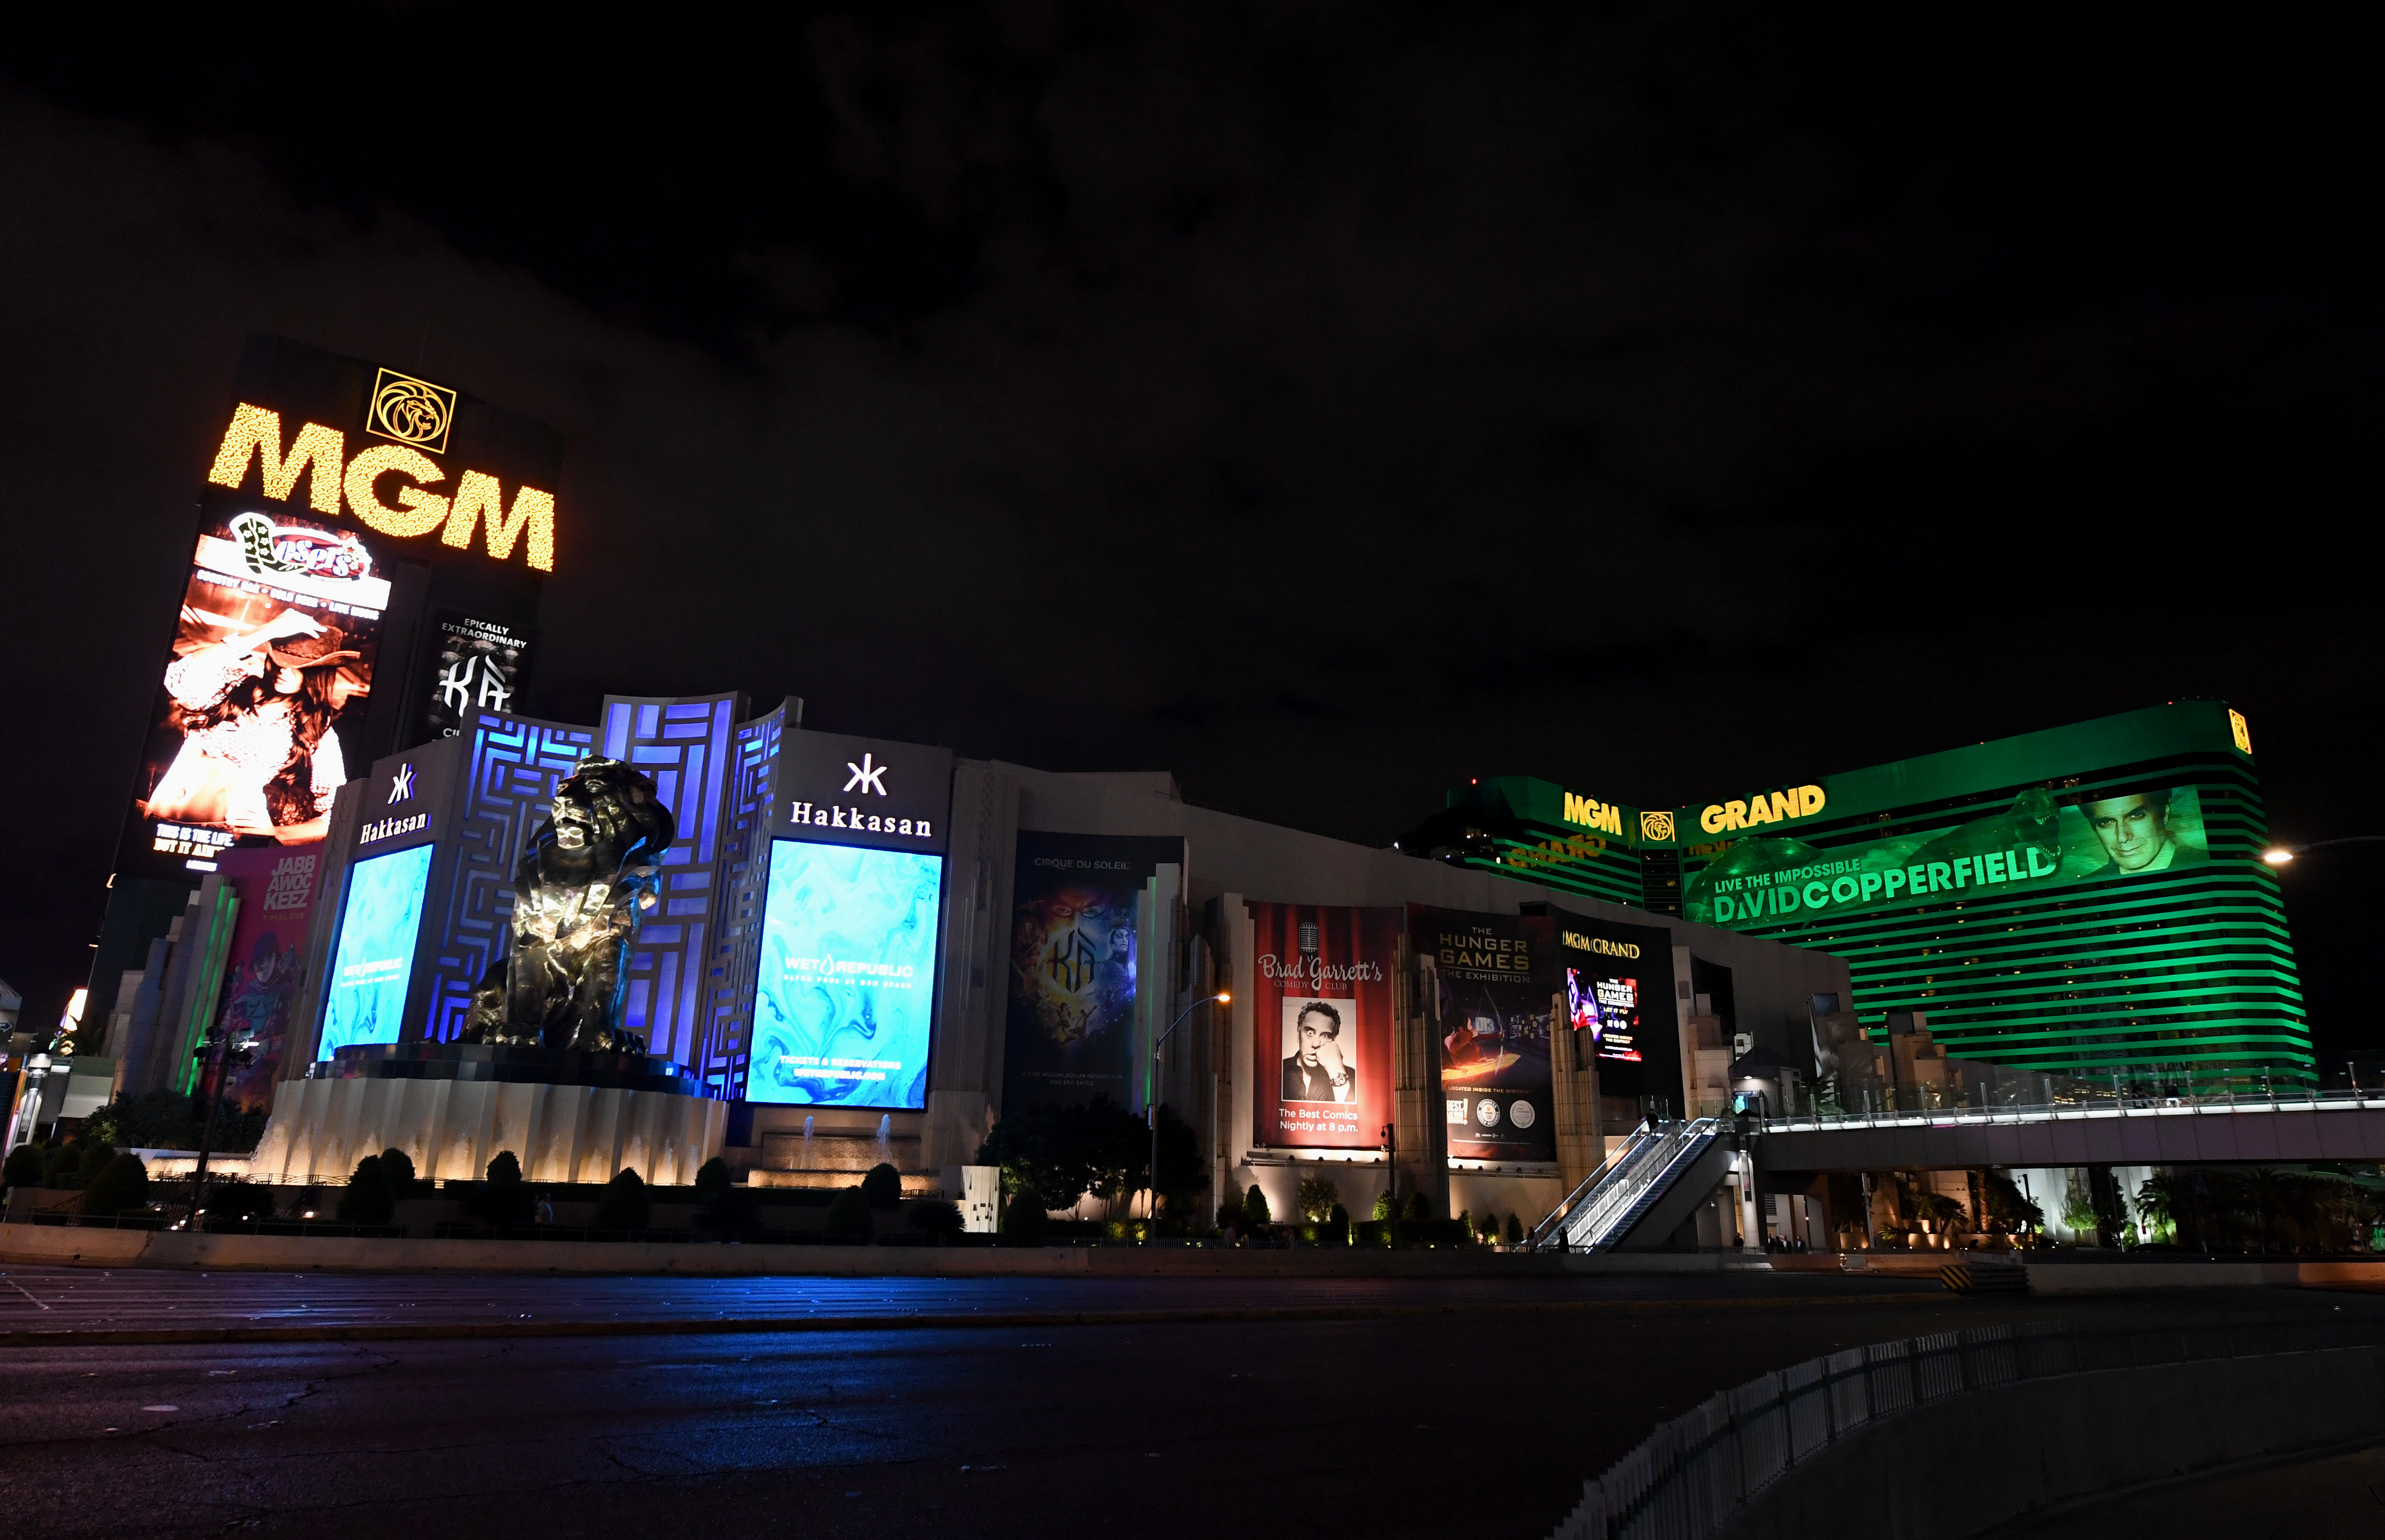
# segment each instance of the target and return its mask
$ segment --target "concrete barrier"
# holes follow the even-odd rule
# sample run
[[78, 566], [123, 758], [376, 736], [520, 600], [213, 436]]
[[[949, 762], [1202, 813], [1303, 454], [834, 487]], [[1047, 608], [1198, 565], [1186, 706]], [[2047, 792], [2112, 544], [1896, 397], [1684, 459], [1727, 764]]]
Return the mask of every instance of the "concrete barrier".
[[888, 1276], [1527, 1277], [1579, 1274], [1715, 1273], [1737, 1259], [1727, 1253], [1566, 1255], [1465, 1250], [1292, 1249], [1050, 1246], [1039, 1248], [923, 1247], [449, 1239], [186, 1233], [0, 1223], [0, 1262], [224, 1271], [605, 1274]]
[[2190, 1475], [2231, 1464], [2385, 1438], [2385, 1348], [2349, 1348], [2063, 1375], [1957, 1395], [1860, 1429], [1803, 1463], [1754, 1496], [1730, 1534], [1753, 1540], [1842, 1540], [1851, 1533], [1896, 1540], [1962, 1540], [2054, 1506], [2142, 1483]]

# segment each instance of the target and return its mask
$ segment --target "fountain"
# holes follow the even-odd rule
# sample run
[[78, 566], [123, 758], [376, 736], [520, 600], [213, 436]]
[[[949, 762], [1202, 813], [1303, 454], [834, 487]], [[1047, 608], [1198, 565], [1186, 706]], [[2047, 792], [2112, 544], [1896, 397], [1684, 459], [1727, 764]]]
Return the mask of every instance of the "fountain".
[[893, 1163], [891, 1145], [891, 1114], [881, 1114], [875, 1139], [876, 1163]]
[[805, 1171], [812, 1169], [813, 1160], [814, 1116], [808, 1114], [804, 1118], [803, 1132], [803, 1142], [795, 1170]]

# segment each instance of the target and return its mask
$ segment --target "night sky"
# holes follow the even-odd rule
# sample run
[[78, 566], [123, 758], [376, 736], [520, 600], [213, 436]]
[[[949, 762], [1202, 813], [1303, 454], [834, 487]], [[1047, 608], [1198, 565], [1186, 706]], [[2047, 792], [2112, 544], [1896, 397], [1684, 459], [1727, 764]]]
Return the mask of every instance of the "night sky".
[[[1055, 769], [1171, 768], [1195, 802], [1372, 844], [1389, 843], [1468, 776], [1526, 772], [1638, 805], [1699, 801], [2182, 697], [2220, 696], [2246, 712], [2279, 838], [2385, 833], [2376, 801], [2380, 282], [2373, 22], [2354, 7], [1827, 13], [1753, 6], [860, 6], [783, 12], [541, 12], [392, 4], [114, 14], [61, 6], [14, 19], [0, 53], [0, 506], [8, 531], [5, 799], [18, 877], [0, 909], [0, 970], [48, 1020], [81, 975], [243, 334], [264, 330], [412, 369], [556, 425], [571, 443], [531, 713], [587, 721], [603, 692], [803, 694], [810, 726], [912, 739]], [[2370, 966], [2385, 845], [2311, 855], [2286, 886], [2321, 1048], [2385, 1045]]]

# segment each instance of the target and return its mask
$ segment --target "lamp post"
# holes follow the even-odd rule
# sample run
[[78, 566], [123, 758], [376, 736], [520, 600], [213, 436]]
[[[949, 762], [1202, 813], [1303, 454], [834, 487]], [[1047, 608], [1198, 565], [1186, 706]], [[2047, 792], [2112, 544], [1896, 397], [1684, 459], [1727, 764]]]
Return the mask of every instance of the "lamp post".
[[23, 1067], [19, 1099], [15, 1107], [5, 1142], [8, 1151], [30, 1140], [33, 1127], [37, 1124], [42, 1093], [42, 1084], [53, 1063], [47, 1051], [37, 1051], [29, 1056]]
[[1156, 1117], [1158, 1104], [1157, 1094], [1161, 1051], [1167, 1038], [1194, 1012], [1205, 1005], [1230, 1003], [1230, 991], [1220, 990], [1192, 1002], [1154, 1040], [1146, 1100], [1146, 1113], [1150, 1135], [1150, 1164], [1148, 1177], [1150, 1197], [1147, 1242], [1156, 1239], [1158, 1193], [1157, 1188], [1158, 1132]]
[[2296, 845], [2275, 845], [2264, 851], [2260, 860], [2273, 866], [2282, 867], [2309, 851], [2354, 843], [2385, 842], [2385, 835], [2344, 837]]

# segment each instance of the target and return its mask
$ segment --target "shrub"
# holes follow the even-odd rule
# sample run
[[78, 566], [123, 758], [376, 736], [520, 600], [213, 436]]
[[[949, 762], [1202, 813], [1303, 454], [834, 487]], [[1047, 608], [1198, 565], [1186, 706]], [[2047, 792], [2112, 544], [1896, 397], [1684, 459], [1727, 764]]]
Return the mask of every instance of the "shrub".
[[1506, 1218], [1505, 1228], [1505, 1242], [1510, 1246], [1520, 1246], [1527, 1236], [1517, 1215], [1511, 1211]]
[[825, 1229], [830, 1236], [851, 1239], [867, 1240], [874, 1235], [874, 1223], [871, 1206], [858, 1186], [843, 1188], [830, 1204]]
[[0, 1167], [0, 1186], [11, 1187], [38, 1186], [42, 1181], [45, 1152], [42, 1145], [25, 1144], [8, 1153], [4, 1167]]
[[879, 1162], [866, 1174], [858, 1189], [872, 1210], [883, 1211], [896, 1209], [901, 1203], [901, 1179], [897, 1168], [889, 1162]]
[[1254, 1183], [1249, 1188], [1244, 1198], [1243, 1211], [1247, 1223], [1254, 1226], [1264, 1226], [1272, 1223], [1271, 1211], [1266, 1196], [1259, 1186]]
[[716, 1156], [700, 1168], [693, 1184], [701, 1202], [696, 1223], [701, 1227], [718, 1231], [725, 1236], [749, 1235], [760, 1229], [757, 1199], [752, 1191], [737, 1185], [724, 1159]]
[[1377, 1195], [1371, 1209], [1371, 1219], [1378, 1223], [1392, 1221], [1398, 1217], [1394, 1198], [1387, 1191]]
[[964, 1233], [965, 1222], [958, 1206], [953, 1202], [924, 1198], [912, 1203], [905, 1221], [911, 1229], [941, 1237]]
[[1420, 1189], [1412, 1193], [1405, 1205], [1403, 1217], [1411, 1221], [1423, 1221], [1430, 1217], [1424, 1194]]
[[651, 1215], [651, 1197], [643, 1181], [632, 1168], [623, 1168], [607, 1185], [598, 1198], [592, 1225], [597, 1230], [643, 1231], [648, 1227]]
[[1496, 1244], [1499, 1233], [1499, 1219], [1495, 1211], [1487, 1211], [1483, 1216], [1471, 1220], [1470, 1227], [1483, 1244]]
[[416, 1169], [409, 1156], [395, 1148], [382, 1150], [381, 1157], [383, 1177], [390, 1189], [393, 1200], [426, 1195], [421, 1191], [424, 1185], [418, 1182]]
[[359, 1161], [339, 1199], [336, 1211], [339, 1223], [376, 1226], [389, 1224], [393, 1214], [393, 1199], [379, 1156], [368, 1156]]
[[1318, 1227], [1318, 1239], [1322, 1244], [1347, 1246], [1350, 1240], [1350, 1219], [1346, 1209], [1337, 1201], [1330, 1207], [1327, 1218]]
[[83, 1213], [96, 1217], [113, 1216], [145, 1208], [148, 1202], [148, 1181], [144, 1166], [138, 1157], [128, 1152], [110, 1156], [106, 1165], [95, 1174], [84, 1193]]
[[1020, 1188], [1005, 1208], [1003, 1225], [1005, 1233], [1025, 1239], [1041, 1239], [1049, 1230], [1049, 1220], [1044, 1198], [1035, 1187], [1029, 1186]]
[[55, 1190], [69, 1190], [77, 1185], [78, 1169], [81, 1152], [79, 1141], [69, 1138], [49, 1149], [44, 1156], [41, 1182], [44, 1187]]
[[1240, 1227], [1244, 1222], [1243, 1213], [1239, 1201], [1230, 1201], [1219, 1203], [1216, 1212], [1216, 1226], [1220, 1232]]
[[1300, 1214], [1313, 1223], [1323, 1221], [1332, 1210], [1340, 1206], [1339, 1187], [1328, 1177], [1319, 1174], [1302, 1177], [1297, 1186], [1295, 1203]]
[[81, 1154], [76, 1164], [75, 1186], [87, 1188], [112, 1161], [117, 1153], [115, 1149], [104, 1141], [87, 1141], [83, 1144]]
[[724, 1158], [717, 1156], [705, 1162], [696, 1174], [693, 1182], [693, 1188], [700, 1198], [710, 1199], [733, 1189], [735, 1183]]
[[518, 1159], [509, 1150], [502, 1150], [486, 1164], [486, 1182], [465, 1198], [464, 1208], [470, 1216], [491, 1225], [518, 1225], [530, 1223], [535, 1212], [537, 1198], [524, 1181]]

